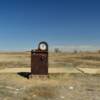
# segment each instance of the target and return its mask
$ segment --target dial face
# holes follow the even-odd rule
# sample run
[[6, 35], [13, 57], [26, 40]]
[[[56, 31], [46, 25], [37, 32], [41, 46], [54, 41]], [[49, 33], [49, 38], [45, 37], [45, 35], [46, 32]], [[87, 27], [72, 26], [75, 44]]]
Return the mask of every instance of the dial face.
[[42, 43], [41, 45], [40, 43], [40, 49], [42, 50], [46, 50], [47, 48], [46, 44]]

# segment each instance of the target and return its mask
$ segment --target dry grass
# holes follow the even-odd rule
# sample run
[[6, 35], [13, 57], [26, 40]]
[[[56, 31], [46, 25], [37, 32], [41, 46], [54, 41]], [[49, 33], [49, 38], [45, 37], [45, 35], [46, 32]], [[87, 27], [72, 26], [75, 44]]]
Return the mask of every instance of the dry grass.
[[[61, 74], [57, 73], [59, 74], [50, 74], [48, 79], [44, 80], [40, 79], [32, 79], [30, 80], [17, 74], [0, 74], [0, 100], [100, 100], [100, 76], [98, 75], [77, 74]], [[99, 58], [100, 60], [100, 54], [98, 53], [80, 53], [76, 54], [66, 53], [60, 53], [54, 54], [56, 53], [50, 53], [49, 56], [49, 67], [59, 68], [78, 67], [85, 67], [89, 68], [94, 67], [100, 67], [100, 63]], [[26, 67], [30, 67], [30, 53], [28, 52], [23, 52], [19, 53], [0, 53], [0, 69], [7, 68]]]
[[51, 63], [52, 62], [57, 62], [61, 64], [62, 62], [63, 66], [65, 64], [71, 63], [74, 67], [91, 67], [89, 68], [93, 67], [91, 68], [96, 68], [100, 67], [100, 53], [86, 53], [82, 52], [84, 53], [79, 53], [75, 54], [71, 53], [60, 53], [56, 54], [54, 53], [50, 54], [49, 58], [51, 59], [49, 59]]
[[[70, 66], [71, 63], [74, 67], [86, 66], [87, 68], [87, 66], [90, 67], [100, 67], [100, 54], [98, 53], [79, 53], [75, 54], [71, 53], [50, 53], [49, 56], [49, 67], [58, 67], [56, 68], [61, 67]], [[31, 57], [30, 52], [22, 52], [20, 53], [0, 53], [0, 68], [5, 68], [10, 67], [8, 68], [23, 67], [30, 67], [30, 61], [31, 63], [30, 55]]]
[[32, 80], [34, 79], [29, 80], [18, 75], [14, 74], [9, 74], [3, 75], [5, 74], [0, 74], [0, 100], [68, 100], [99, 100], [100, 98], [100, 80], [100, 76], [93, 76], [89, 75], [75, 74], [69, 75], [71, 74], [61, 74], [60, 76], [58, 75], [50, 75], [50, 78], [46, 80], [36, 79]]
[[30, 53], [26, 52], [24, 53], [0, 53], [0, 68], [8, 68], [6, 67], [10, 68], [21, 67], [29, 67], [30, 65]]

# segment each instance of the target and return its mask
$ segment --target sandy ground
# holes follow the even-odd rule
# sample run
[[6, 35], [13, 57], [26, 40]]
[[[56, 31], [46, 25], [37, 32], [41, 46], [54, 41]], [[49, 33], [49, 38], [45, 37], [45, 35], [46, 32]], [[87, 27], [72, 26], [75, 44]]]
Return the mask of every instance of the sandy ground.
[[[81, 72], [76, 69], [74, 67], [73, 69], [71, 68], [49, 68], [49, 73], [60, 73], [58, 74], [63, 73], [79, 73]], [[31, 69], [29, 68], [4, 68], [6, 69], [2, 69], [1, 68], [0, 73], [12, 73], [25, 72], [30, 72]]]
[[[84, 73], [89, 74], [100, 74], [100, 68], [49, 68], [49, 73], [60, 73], [58, 74], [63, 73], [71, 73], [69, 74], [78, 73], [76, 74], [80, 73], [82, 73], [86, 74]], [[4, 68], [6, 69], [2, 69], [1, 68], [0, 73], [13, 73], [26, 72], [31, 72], [31, 69], [29, 68]]]
[[82, 72], [88, 74], [100, 74], [100, 68], [77, 68]]

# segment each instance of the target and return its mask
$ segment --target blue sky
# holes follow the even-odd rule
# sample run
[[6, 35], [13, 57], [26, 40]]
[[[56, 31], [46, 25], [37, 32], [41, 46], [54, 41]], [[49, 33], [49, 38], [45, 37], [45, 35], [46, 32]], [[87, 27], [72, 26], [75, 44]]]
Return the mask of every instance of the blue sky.
[[100, 44], [100, 1], [98, 0], [0, 0], [0, 50], [27, 50], [32, 48], [37, 45], [38, 42], [42, 40], [46, 41], [51, 45], [49, 46], [58, 45], [94, 45], [99, 46]]

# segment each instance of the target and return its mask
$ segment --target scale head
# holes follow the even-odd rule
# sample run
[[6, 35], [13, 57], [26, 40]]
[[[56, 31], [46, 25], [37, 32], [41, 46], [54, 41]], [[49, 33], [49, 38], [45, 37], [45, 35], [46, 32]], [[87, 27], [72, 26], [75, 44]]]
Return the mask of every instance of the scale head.
[[48, 44], [47, 43], [43, 41], [44, 42], [40, 42], [39, 45], [39, 50], [44, 51], [48, 51]]

